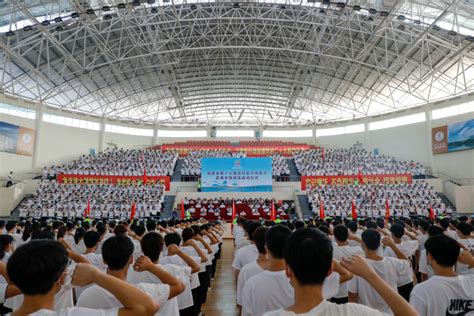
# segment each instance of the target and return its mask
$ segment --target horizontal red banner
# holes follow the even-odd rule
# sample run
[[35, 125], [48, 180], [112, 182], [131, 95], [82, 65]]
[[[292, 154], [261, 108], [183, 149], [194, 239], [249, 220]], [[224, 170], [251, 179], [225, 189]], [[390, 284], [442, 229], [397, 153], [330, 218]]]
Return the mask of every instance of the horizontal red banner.
[[301, 176], [301, 189], [306, 190], [307, 186], [335, 185], [349, 185], [358, 183], [359, 184], [383, 184], [406, 183], [412, 183], [412, 175], [408, 173], [404, 174], [386, 174], [370, 175], [366, 175], [330, 176]]
[[57, 181], [61, 183], [71, 183], [94, 184], [122, 184], [127, 185], [139, 183], [144, 183], [146, 179], [146, 184], [153, 184], [159, 182], [165, 185], [165, 190], [168, 191], [170, 190], [170, 176], [126, 176], [104, 175], [88, 175], [66, 174], [58, 174]]

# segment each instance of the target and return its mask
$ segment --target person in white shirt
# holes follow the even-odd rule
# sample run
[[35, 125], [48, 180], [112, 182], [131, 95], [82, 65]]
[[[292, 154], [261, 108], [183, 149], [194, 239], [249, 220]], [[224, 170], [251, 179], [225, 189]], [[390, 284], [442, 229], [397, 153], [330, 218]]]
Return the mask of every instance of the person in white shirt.
[[[416, 309], [420, 316], [427, 316], [474, 315], [474, 275], [459, 275], [454, 271], [454, 267], [460, 256], [460, 247], [457, 241], [445, 235], [437, 235], [429, 238], [425, 244], [425, 248], [427, 252], [427, 259], [434, 272], [434, 276], [428, 280], [415, 286], [410, 297], [410, 304]], [[471, 260], [463, 263], [473, 267], [474, 263], [469, 252], [462, 253]]]
[[240, 306], [242, 305], [242, 293], [245, 285], [248, 279], [254, 275], [264, 271], [267, 267], [269, 261], [266, 257], [267, 253], [265, 249], [265, 235], [268, 229], [267, 227], [261, 226], [256, 229], [252, 236], [252, 238], [259, 252], [257, 260], [253, 262], [246, 264], [240, 271], [238, 276], [237, 285], [237, 305]]
[[[362, 248], [365, 252], [368, 264], [376, 271], [379, 276], [393, 288], [397, 290], [397, 283], [399, 279], [410, 267], [410, 263], [406, 257], [397, 247], [391, 238], [387, 237], [383, 238], [383, 244], [393, 249], [398, 258], [384, 257], [378, 253], [381, 241], [381, 235], [377, 230], [371, 229], [367, 229], [362, 234]], [[390, 313], [390, 308], [384, 300], [370, 285], [367, 281], [359, 277], [355, 277], [348, 283], [349, 297], [349, 302], [357, 302], [385, 313]]]
[[[428, 263], [427, 258], [427, 253], [425, 248], [420, 254], [419, 267], [420, 277], [422, 282], [426, 280], [434, 275], [434, 273], [431, 267]], [[443, 229], [438, 226], [432, 225], [427, 230], [429, 238], [434, 237], [432, 236], [440, 235], [444, 233]]]
[[[138, 258], [134, 265], [134, 270], [138, 272], [147, 272], [153, 274], [163, 282], [163, 284], [151, 283], [140, 283], [134, 285], [149, 295], [158, 306], [162, 305], [179, 294], [184, 290], [184, 285], [177, 279], [165, 270], [153, 264], [148, 257], [143, 256]], [[130, 265], [133, 263], [134, 244], [127, 236], [121, 235], [107, 239], [104, 243], [102, 249], [102, 255], [104, 263], [107, 264], [107, 274], [126, 282]], [[122, 305], [119, 300], [106, 290], [97, 286], [91, 286], [83, 291], [78, 300], [76, 306], [97, 309], [109, 309], [118, 308]]]
[[[333, 231], [335, 243], [333, 247], [333, 258], [340, 261], [344, 258], [351, 257], [355, 255], [364, 255], [362, 248], [358, 246], [349, 246], [348, 240], [349, 234], [347, 227], [343, 225], [339, 224], [334, 227]], [[331, 302], [339, 304], [344, 304], [348, 302], [348, 295], [347, 282], [340, 285], [338, 293], [332, 298], [331, 297]]]
[[137, 288], [119, 279], [101, 272], [89, 264], [77, 264], [72, 275], [72, 284], [78, 286], [84, 286], [94, 283], [107, 291], [120, 302], [121, 306], [110, 309], [100, 309], [96, 310], [87, 308], [75, 307], [53, 311], [55, 295], [61, 288], [67, 273], [66, 269], [69, 260], [67, 251], [64, 246], [59, 243], [48, 240], [34, 240], [23, 245], [17, 249], [10, 259], [7, 268], [9, 279], [20, 289], [24, 296], [23, 302], [20, 308], [15, 311], [11, 316], [22, 316], [26, 315], [43, 316], [116, 316], [152, 315], [160, 308], [150, 296]]
[[[354, 315], [372, 316], [387, 315], [379, 311], [359, 304], [349, 303], [340, 305], [326, 301], [323, 294], [323, 283], [332, 270], [333, 251], [331, 242], [327, 236], [315, 229], [303, 228], [292, 233], [285, 246], [284, 254], [286, 266], [285, 270], [294, 290], [294, 303], [284, 309], [267, 312], [263, 316], [293, 316]], [[387, 303], [395, 315], [406, 316], [413, 316], [417, 315], [414, 309], [385, 282], [380, 277], [361, 256], [346, 257], [341, 264], [348, 270], [369, 283]]]
[[[465, 250], [461, 249], [461, 251], [465, 251], [472, 252], [474, 251], [474, 238], [471, 237], [473, 229], [472, 225], [466, 222], [461, 222], [457, 225], [458, 243], [464, 246]], [[474, 274], [474, 270], [467, 265], [460, 263], [456, 264], [456, 272], [459, 274]]]
[[247, 225], [247, 229], [246, 234], [251, 244], [243, 247], [238, 250], [235, 254], [232, 266], [233, 267], [236, 279], [238, 279], [239, 272], [242, 267], [249, 263], [254, 262], [258, 257], [258, 250], [253, 239], [253, 234], [257, 228], [261, 226], [261, 224], [257, 222], [252, 222]]

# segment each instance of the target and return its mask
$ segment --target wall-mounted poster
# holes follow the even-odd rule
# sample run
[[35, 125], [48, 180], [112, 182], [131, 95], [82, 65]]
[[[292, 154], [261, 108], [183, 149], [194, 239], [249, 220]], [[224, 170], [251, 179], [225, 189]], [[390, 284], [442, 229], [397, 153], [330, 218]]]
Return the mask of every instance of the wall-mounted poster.
[[432, 129], [432, 146], [433, 154], [445, 153], [463, 150], [474, 149], [474, 119], [472, 119], [467, 121], [436, 127]]
[[31, 129], [0, 121], [0, 152], [6, 152], [14, 154], [29, 156], [33, 155], [35, 131]]

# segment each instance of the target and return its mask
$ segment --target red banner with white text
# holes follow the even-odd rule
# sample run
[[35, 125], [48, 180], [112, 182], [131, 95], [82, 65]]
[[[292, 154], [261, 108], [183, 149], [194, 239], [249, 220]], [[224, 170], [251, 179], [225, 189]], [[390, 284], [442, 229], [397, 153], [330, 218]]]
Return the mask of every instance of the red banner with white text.
[[165, 186], [165, 190], [168, 191], [170, 190], [170, 176], [126, 176], [104, 175], [88, 175], [66, 174], [58, 174], [57, 181], [61, 183], [77, 184], [115, 184], [122, 185], [143, 184], [146, 177], [146, 184], [155, 184], [159, 182]]
[[315, 186], [328, 185], [340, 185], [363, 184], [387, 184], [412, 183], [412, 175], [408, 173], [404, 174], [389, 174], [367, 175], [362, 175], [362, 182], [359, 180], [360, 176], [358, 175], [328, 176], [301, 176], [301, 189], [305, 191], [308, 186], [315, 187]]

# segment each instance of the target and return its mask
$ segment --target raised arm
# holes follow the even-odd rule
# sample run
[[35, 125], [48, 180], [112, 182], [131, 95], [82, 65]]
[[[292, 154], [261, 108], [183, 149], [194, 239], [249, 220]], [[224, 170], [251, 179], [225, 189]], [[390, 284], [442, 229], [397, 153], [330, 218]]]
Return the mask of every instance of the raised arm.
[[178, 255], [191, 269], [191, 273], [196, 273], [200, 271], [200, 267], [198, 263], [191, 257], [186, 254], [177, 246], [173, 244], [168, 246], [168, 255]]
[[393, 240], [389, 237], [385, 237], [382, 239], [382, 243], [386, 246], [389, 247], [393, 250], [396, 255], [398, 259], [405, 260], [409, 260], [406, 256], [396, 245]]

